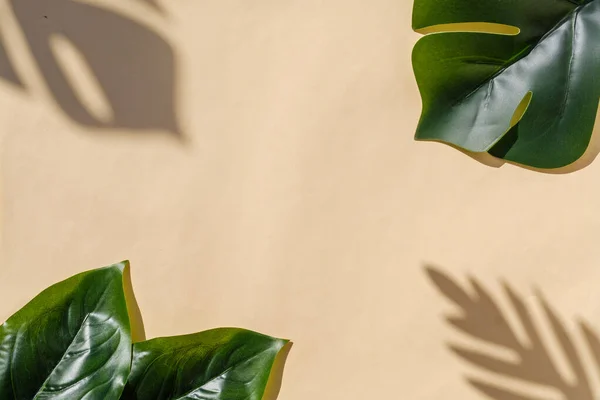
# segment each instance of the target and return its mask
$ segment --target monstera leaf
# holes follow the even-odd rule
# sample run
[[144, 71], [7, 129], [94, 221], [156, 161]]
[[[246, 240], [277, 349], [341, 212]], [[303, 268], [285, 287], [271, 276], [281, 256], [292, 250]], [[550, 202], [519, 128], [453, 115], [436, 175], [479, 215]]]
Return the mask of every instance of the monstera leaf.
[[131, 375], [122, 399], [126, 400], [258, 400], [262, 399], [270, 372], [276, 356], [287, 341], [236, 328], [220, 328], [195, 334], [168, 338], [159, 338], [135, 344]]
[[20, 400], [71, 400], [75, 399], [98, 400], [119, 399], [130, 370], [131, 354], [130, 327], [123, 286], [123, 271], [129, 265], [123, 263], [80, 274], [52, 286], [41, 293], [4, 323], [0, 328], [0, 398]]
[[412, 28], [427, 35], [416, 44], [413, 54], [413, 66], [423, 101], [423, 109], [415, 139], [444, 142], [472, 152], [487, 152], [510, 161], [539, 168], [556, 168], [572, 163], [582, 155], [589, 144], [599, 103], [600, 86], [600, 0], [415, 0]]

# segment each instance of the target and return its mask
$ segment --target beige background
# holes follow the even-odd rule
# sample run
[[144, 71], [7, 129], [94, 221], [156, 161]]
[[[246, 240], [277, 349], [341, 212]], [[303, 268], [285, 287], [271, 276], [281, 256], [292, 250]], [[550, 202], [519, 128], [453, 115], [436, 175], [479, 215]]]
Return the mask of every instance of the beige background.
[[410, 31], [411, 2], [392, 0], [204, 0], [172, 0], [155, 6], [141, 0], [100, 1], [42, 0], [0, 0], [0, 77], [2, 253], [0, 319], [4, 319], [48, 285], [83, 270], [130, 258], [134, 285], [149, 337], [181, 334], [221, 326], [241, 326], [293, 340], [279, 399], [287, 400], [440, 399], [488, 399], [465, 381], [466, 376], [547, 399], [562, 398], [543, 384], [529, 385], [547, 362], [535, 349], [532, 361], [507, 378], [487, 371], [485, 362], [469, 363], [447, 348], [448, 342], [495, 355], [499, 350], [450, 326], [443, 318], [456, 309], [440, 290], [464, 305], [465, 298], [439, 277], [435, 285], [423, 269], [427, 263], [465, 288], [469, 274], [493, 295], [493, 301], [476, 301], [467, 323], [476, 331], [499, 333], [502, 322], [491, 312], [494, 302], [506, 315], [521, 341], [528, 342], [499, 280], [507, 281], [530, 310], [566, 383], [574, 380], [540, 307], [538, 288], [560, 317], [579, 354], [596, 395], [568, 391], [566, 384], [550, 374], [537, 380], [563, 389], [570, 399], [589, 400], [600, 397], [600, 372], [577, 321], [582, 319], [600, 333], [600, 161], [566, 176], [543, 174], [508, 165], [493, 169], [441, 144], [412, 141], [421, 106], [410, 64], [411, 48], [419, 36]]

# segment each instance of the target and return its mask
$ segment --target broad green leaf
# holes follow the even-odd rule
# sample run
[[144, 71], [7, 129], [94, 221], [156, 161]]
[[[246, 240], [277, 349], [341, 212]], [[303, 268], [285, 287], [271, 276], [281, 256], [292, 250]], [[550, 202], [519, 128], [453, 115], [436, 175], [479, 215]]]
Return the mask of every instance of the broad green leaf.
[[599, 104], [600, 89], [600, 0], [414, 0], [413, 29], [426, 35], [416, 45], [413, 52], [413, 65], [423, 102], [423, 110], [415, 139], [440, 141], [474, 152], [487, 152], [510, 161], [539, 168], [558, 168], [574, 162], [584, 153], [590, 141]]
[[131, 355], [131, 345], [129, 321], [123, 289], [123, 271], [129, 264], [125, 262], [100, 269], [82, 273], [54, 285], [46, 289], [10, 318], [0, 328], [0, 399], [29, 400], [104, 400], [119, 399], [130, 369]]
[[131, 374], [123, 396], [123, 400], [258, 400], [262, 399], [272, 366], [277, 354], [288, 341], [236, 328], [220, 328], [195, 334], [173, 337], [159, 338], [135, 344]]

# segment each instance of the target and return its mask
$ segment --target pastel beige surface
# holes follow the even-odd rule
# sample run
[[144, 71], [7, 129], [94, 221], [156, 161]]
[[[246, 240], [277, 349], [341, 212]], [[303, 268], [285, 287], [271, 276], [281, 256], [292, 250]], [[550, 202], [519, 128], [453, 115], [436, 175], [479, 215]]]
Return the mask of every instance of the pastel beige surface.
[[[421, 106], [410, 63], [411, 50], [418, 36], [410, 31], [410, 1], [306, 0], [173, 0], [156, 5], [143, 0], [52, 0], [35, 9], [40, 0], [0, 0], [0, 75], [2, 259], [0, 270], [0, 319], [5, 319], [46, 286], [81, 271], [128, 259], [132, 261], [132, 278], [148, 337], [183, 334], [219, 326], [240, 326], [293, 340], [279, 398], [283, 400], [444, 399], [488, 399], [465, 378], [551, 400], [571, 392], [569, 400], [590, 400], [600, 395], [600, 376], [591, 335], [600, 331], [600, 256], [597, 243], [600, 232], [600, 161], [567, 175], [544, 174], [507, 164], [495, 169], [444, 145], [412, 141]], [[467, 287], [469, 275], [486, 288], [527, 350], [530, 341], [500, 282], [508, 282], [530, 312], [560, 376], [532, 377], [542, 367], [524, 363], [512, 377], [490, 371], [485, 362], [471, 362], [449, 349], [448, 344], [500, 358], [515, 357], [449, 325], [444, 316], [461, 313], [448, 297], [466, 304], [451, 282]], [[540, 305], [541, 293], [559, 317], [588, 377], [591, 396], [580, 385], [555, 333]], [[473, 331], [501, 332], [501, 321], [471, 292], [475, 311], [466, 318]], [[426, 273], [426, 264], [435, 268], [434, 280]]]

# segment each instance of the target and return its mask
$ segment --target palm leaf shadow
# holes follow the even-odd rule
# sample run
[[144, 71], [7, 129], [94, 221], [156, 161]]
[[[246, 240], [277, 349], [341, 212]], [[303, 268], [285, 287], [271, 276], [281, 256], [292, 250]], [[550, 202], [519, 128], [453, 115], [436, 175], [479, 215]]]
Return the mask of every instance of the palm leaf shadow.
[[[468, 279], [473, 291], [467, 291], [447, 275], [435, 268], [428, 266], [426, 270], [428, 276], [439, 291], [460, 309], [460, 315], [447, 317], [447, 323], [462, 333], [489, 344], [501, 347], [518, 356], [516, 360], [508, 360], [460, 345], [448, 345], [452, 352], [465, 361], [489, 373], [537, 385], [561, 394], [565, 400], [593, 400], [598, 398], [593, 391], [581, 357], [569, 333], [549, 304], [540, 293], [537, 293], [544, 316], [557, 343], [561, 348], [570, 369], [575, 379], [568, 379], [561, 373], [543, 341], [539, 329], [522, 297], [506, 283], [502, 284], [504, 291], [528, 339], [526, 344], [516, 335], [513, 328], [494, 299], [481, 283], [474, 278]], [[493, 400], [545, 400], [511, 388], [477, 378], [468, 377], [467, 381], [473, 387]], [[596, 363], [600, 368], [600, 340], [590, 327], [584, 322], [579, 323], [583, 336]]]
[[[97, 128], [142, 130], [155, 129], [181, 134], [176, 115], [176, 61], [173, 49], [165, 39], [150, 28], [127, 17], [99, 6], [70, 0], [8, 0], [12, 10], [46, 85], [55, 101], [66, 115], [75, 122], [84, 126]], [[82, 102], [69, 77], [70, 73], [60, 62], [51, 42], [54, 37], [60, 37], [78, 51], [89, 68], [112, 112], [109, 120], [100, 119]], [[155, 1], [146, 0], [147, 5], [157, 5]], [[0, 66], [4, 64], [2, 60], [2, 49], [0, 48]]]

